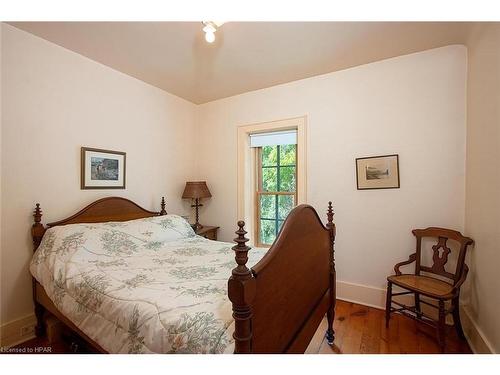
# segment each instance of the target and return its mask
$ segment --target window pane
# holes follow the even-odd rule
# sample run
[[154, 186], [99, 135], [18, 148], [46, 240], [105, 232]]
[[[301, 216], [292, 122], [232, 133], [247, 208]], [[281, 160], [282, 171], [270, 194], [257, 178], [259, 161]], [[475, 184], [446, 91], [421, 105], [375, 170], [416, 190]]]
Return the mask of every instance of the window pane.
[[295, 143], [290, 145], [281, 145], [280, 148], [280, 165], [296, 165], [296, 147]]
[[280, 184], [279, 191], [290, 191], [294, 192], [296, 188], [295, 175], [295, 167], [280, 167]]
[[275, 195], [260, 195], [260, 217], [263, 218], [274, 219], [276, 215], [275, 208], [276, 210], [276, 202]]
[[262, 187], [263, 191], [277, 191], [277, 167], [271, 167], [267, 168], [262, 168]]
[[272, 244], [276, 236], [275, 232], [276, 230], [276, 226], [275, 228], [276, 222], [273, 220], [261, 220], [260, 227], [260, 238], [262, 243], [265, 244]]
[[278, 198], [278, 213], [279, 219], [286, 219], [287, 216], [293, 207], [294, 205], [294, 196], [292, 195], [279, 195]]
[[[259, 187], [265, 192], [296, 192], [296, 145], [281, 145], [277, 146], [263, 146], [261, 149], [261, 165]], [[258, 205], [260, 221], [259, 224], [259, 243], [267, 245], [271, 245], [275, 239], [277, 233], [281, 228], [287, 216], [295, 204], [295, 194], [274, 194], [270, 195], [264, 194], [258, 194]]]
[[262, 165], [265, 166], [276, 166], [277, 164], [277, 146], [263, 146], [262, 149]]

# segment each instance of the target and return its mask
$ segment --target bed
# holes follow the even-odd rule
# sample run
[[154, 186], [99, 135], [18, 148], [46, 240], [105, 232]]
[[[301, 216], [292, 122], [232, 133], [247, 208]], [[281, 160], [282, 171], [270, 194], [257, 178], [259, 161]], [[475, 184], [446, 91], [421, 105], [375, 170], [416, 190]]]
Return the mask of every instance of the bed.
[[160, 212], [148, 211], [126, 198], [112, 197], [98, 200], [66, 219], [43, 225], [40, 205], [36, 204], [32, 234], [35, 252], [30, 267], [33, 278], [33, 295], [37, 320], [36, 336], [45, 335], [43, 316], [48, 310], [100, 353], [303, 353], [326, 313], [328, 321], [327, 340], [332, 345], [334, 339], [333, 324], [335, 304], [335, 272], [334, 251], [335, 229], [331, 202], [328, 207], [326, 227], [322, 223], [313, 207], [301, 204], [292, 210], [271, 249], [250, 249], [246, 244], [244, 222], [237, 222], [235, 244], [208, 240], [195, 234], [189, 224], [180, 216], [167, 214], [163, 198]]

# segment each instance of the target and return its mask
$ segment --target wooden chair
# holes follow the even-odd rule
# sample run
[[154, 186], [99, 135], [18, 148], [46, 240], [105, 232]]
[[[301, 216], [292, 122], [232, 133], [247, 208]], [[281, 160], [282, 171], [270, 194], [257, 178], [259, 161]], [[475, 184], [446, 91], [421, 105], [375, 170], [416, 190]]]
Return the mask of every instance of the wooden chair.
[[[398, 312], [404, 315], [429, 325], [437, 330], [438, 343], [443, 353], [445, 349], [445, 318], [448, 313], [453, 314], [454, 325], [458, 335], [463, 339], [464, 335], [461, 325], [459, 313], [459, 300], [460, 288], [466, 279], [469, 268], [465, 263], [465, 257], [468, 246], [473, 244], [473, 239], [464, 236], [459, 232], [442, 228], [431, 227], [426, 229], [416, 229], [412, 231], [416, 238], [416, 252], [410, 255], [408, 260], [394, 265], [395, 275], [388, 277], [386, 308], [386, 326], [388, 327], [391, 312]], [[422, 258], [421, 240], [426, 237], [438, 238], [437, 244], [432, 246], [433, 254], [433, 265], [429, 267], [421, 264]], [[444, 269], [451, 251], [447, 244], [450, 239], [456, 241], [460, 245], [455, 272], [451, 273]], [[394, 301], [392, 297], [407, 294], [414, 294], [414, 306], [410, 306]], [[429, 305], [438, 310], [438, 321], [421, 311], [421, 304]], [[415, 274], [402, 274], [400, 270], [401, 266], [410, 264], [415, 262]], [[438, 305], [421, 300], [420, 296], [425, 296], [438, 301]], [[397, 293], [392, 293], [393, 284], [408, 291]], [[447, 300], [451, 301], [450, 308], [446, 310], [444, 305]], [[447, 281], [431, 276], [432, 274], [439, 276]], [[394, 303], [398, 308], [391, 307]]]

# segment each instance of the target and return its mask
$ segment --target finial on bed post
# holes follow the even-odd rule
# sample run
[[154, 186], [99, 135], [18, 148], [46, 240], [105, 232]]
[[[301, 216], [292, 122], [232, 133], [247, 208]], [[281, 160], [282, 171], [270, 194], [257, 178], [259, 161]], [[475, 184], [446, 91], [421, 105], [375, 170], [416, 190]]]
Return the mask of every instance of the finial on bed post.
[[33, 215], [35, 223], [39, 223], [41, 222], [42, 212], [41, 208], [39, 203], [36, 203], [36, 205], [35, 210]]
[[162, 197], [161, 202], [161, 208], [160, 215], [167, 215], [166, 208], [165, 210], [166, 205], [165, 203], [165, 199], [166, 198]]
[[336, 295], [336, 272], [335, 268], [334, 245], [336, 233], [336, 227], [333, 221], [334, 212], [331, 200], [328, 204], [327, 217], [328, 221], [326, 226], [330, 233], [330, 263], [329, 286], [329, 291], [330, 305], [327, 312], [328, 328], [326, 332], [326, 338], [329, 345], [333, 345], [334, 339], [334, 334], [333, 325], [335, 313]]
[[43, 224], [41, 224], [42, 212], [41, 208], [39, 203], [37, 203], [33, 214], [34, 219], [34, 223], [31, 230], [34, 248], [34, 250], [36, 250], [40, 244], [42, 238], [45, 231]]
[[245, 221], [238, 221], [238, 225], [239, 229], [235, 232], [238, 236], [233, 240], [238, 244], [231, 248], [235, 251], [235, 259], [238, 266], [232, 270], [232, 275], [228, 282], [228, 296], [232, 303], [233, 311], [233, 317], [235, 321], [235, 328], [233, 336], [235, 340], [235, 348], [234, 353], [251, 353], [252, 349], [251, 343], [252, 341], [252, 327], [251, 322], [252, 314], [251, 305], [256, 293], [256, 281], [252, 274], [251, 270], [246, 266], [248, 259], [248, 251], [251, 249], [245, 244], [248, 240], [244, 235], [248, 233], [244, 229]]

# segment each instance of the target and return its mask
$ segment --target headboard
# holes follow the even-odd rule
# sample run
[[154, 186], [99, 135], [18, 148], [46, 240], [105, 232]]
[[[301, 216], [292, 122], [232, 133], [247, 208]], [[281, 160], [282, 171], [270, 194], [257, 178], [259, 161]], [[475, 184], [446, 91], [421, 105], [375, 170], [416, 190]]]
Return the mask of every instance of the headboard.
[[[116, 221], [125, 221], [167, 214], [165, 207], [165, 200], [162, 196], [161, 207], [161, 211], [157, 212], [147, 210], [130, 200], [120, 197], [106, 197], [98, 200], [90, 204], [75, 214], [71, 216], [61, 220], [47, 224], [47, 228], [68, 224], [83, 223], [90, 223]], [[38, 202], [33, 213], [34, 221], [31, 232], [35, 251], [38, 247], [46, 229], [41, 222], [42, 215], [42, 211]]]

